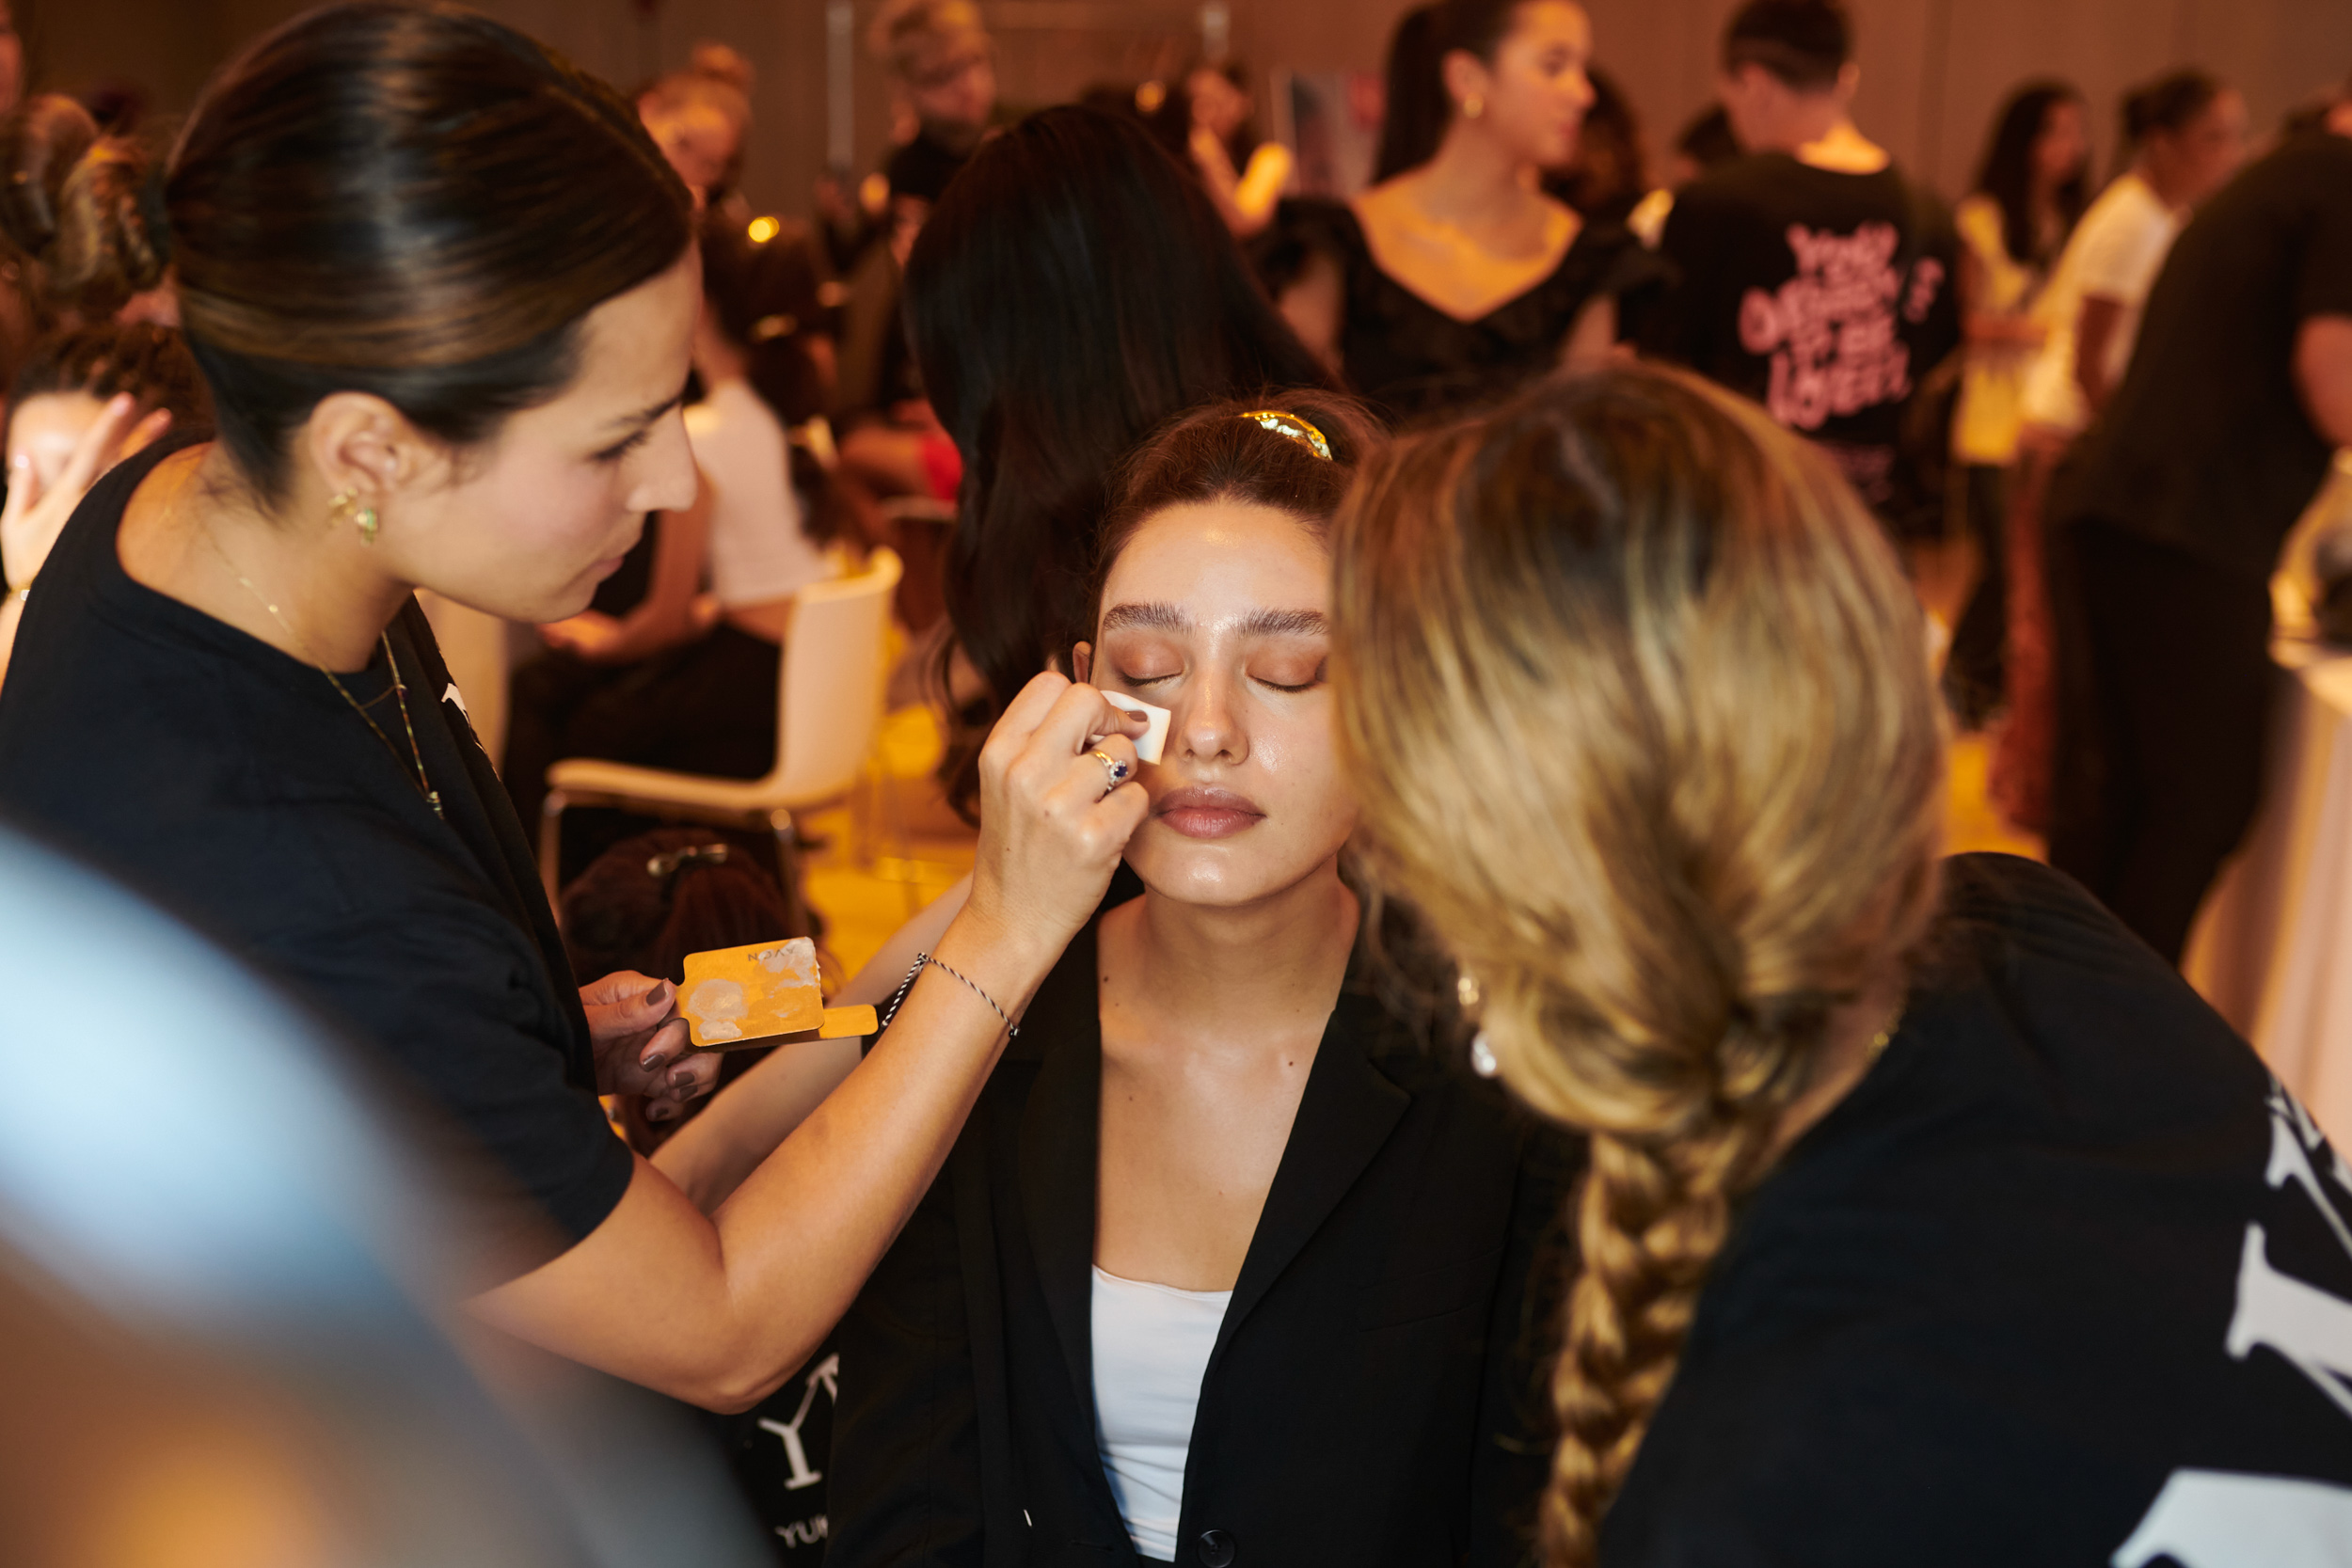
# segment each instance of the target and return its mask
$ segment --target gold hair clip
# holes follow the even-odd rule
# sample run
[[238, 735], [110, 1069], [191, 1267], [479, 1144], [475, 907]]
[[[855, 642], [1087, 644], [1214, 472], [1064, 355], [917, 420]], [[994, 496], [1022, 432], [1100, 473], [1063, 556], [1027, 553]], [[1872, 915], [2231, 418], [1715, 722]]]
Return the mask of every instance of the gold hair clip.
[[1240, 413], [1236, 418], [1253, 422], [1265, 430], [1305, 446], [1325, 461], [1333, 461], [1333, 454], [1325, 435], [1311, 423], [1297, 416], [1280, 410], [1252, 410]]

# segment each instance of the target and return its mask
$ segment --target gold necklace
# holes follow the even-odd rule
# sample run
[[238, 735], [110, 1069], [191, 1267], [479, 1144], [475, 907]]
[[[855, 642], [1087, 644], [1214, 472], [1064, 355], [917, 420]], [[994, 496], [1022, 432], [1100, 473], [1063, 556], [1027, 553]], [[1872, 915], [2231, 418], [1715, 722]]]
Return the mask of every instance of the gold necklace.
[[[399, 752], [389, 736], [326, 663], [316, 658], [278, 609], [236, 566], [208, 528], [200, 529], [209, 546], [244, 589], [264, 609], [309, 661], [315, 666], [398, 762]], [[378, 633], [390, 673], [392, 692], [401, 716], [416, 774], [418, 787], [437, 818], [446, 819], [440, 797], [430, 785], [405, 701], [405, 689], [387, 632]]]

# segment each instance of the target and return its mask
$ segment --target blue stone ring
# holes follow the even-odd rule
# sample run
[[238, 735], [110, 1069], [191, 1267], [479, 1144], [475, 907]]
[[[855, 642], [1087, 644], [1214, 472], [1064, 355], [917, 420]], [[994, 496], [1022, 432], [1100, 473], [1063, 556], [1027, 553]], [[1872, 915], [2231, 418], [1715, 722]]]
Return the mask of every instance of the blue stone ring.
[[1103, 765], [1107, 778], [1103, 799], [1128, 780], [1132, 770], [1130, 765], [1113, 756], [1105, 751], [1098, 749], [1091, 752], [1093, 758]]

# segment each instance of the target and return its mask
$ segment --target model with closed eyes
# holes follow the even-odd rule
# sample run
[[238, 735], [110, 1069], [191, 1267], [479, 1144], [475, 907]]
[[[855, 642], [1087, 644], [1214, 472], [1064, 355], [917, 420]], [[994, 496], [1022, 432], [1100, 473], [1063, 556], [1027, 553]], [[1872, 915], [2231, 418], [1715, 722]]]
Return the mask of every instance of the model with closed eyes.
[[1519, 1560], [1543, 1477], [1541, 1279], [1575, 1150], [1439, 1050], [1363, 954], [1364, 908], [1340, 870], [1358, 810], [1332, 740], [1325, 529], [1366, 438], [1360, 415], [1331, 395], [1299, 393], [1273, 408], [1240, 403], [1194, 412], [1147, 444], [1113, 487], [1088, 639], [1071, 652], [1075, 678], [1172, 710], [1162, 760], [1139, 770], [1151, 809], [1126, 849], [1129, 870], [1043, 984], [947, 1164], [841, 1326], [831, 1563], [1482, 1563]]

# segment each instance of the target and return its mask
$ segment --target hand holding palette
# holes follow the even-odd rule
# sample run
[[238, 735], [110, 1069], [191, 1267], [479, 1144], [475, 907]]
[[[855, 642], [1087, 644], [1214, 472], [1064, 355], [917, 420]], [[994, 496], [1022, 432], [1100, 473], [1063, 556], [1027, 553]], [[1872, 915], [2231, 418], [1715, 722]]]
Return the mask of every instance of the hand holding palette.
[[877, 1031], [876, 1013], [872, 1006], [832, 1008], [824, 1006], [814, 943], [806, 937], [693, 954], [686, 958], [678, 1008], [689, 1023], [691, 1043], [696, 1050], [727, 1050], [770, 1043], [778, 1037], [814, 1033], [818, 1039], [866, 1036]]
[[1145, 735], [1136, 741], [1136, 754], [1142, 762], [1155, 765], [1161, 762], [1171, 718], [1171, 711], [1121, 694], [1105, 690], [1102, 694], [1106, 702], [1122, 711], [1146, 717], [1150, 726]]

